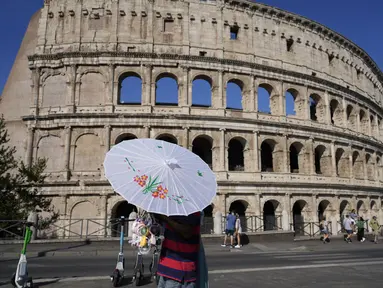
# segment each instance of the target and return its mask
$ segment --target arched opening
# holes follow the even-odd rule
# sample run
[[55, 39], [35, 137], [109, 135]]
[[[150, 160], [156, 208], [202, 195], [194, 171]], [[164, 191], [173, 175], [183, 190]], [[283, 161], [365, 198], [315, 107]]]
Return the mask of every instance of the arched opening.
[[304, 163], [302, 157], [303, 157], [302, 153], [303, 145], [300, 143], [296, 142], [292, 144], [291, 144], [289, 152], [290, 158], [290, 172], [293, 173], [300, 173], [300, 168], [302, 173], [303, 169], [303, 165], [299, 165]]
[[[112, 229], [112, 237], [119, 237], [120, 235], [120, 225], [118, 221], [122, 216], [126, 218], [127, 219], [129, 219], [129, 217], [132, 212], [136, 212], [137, 214], [137, 207], [131, 204], [130, 204], [126, 201], [120, 201], [113, 207], [111, 215]], [[124, 229], [126, 236], [128, 232], [129, 222], [125, 222], [125, 223]]]
[[353, 176], [357, 179], [364, 179], [364, 175], [363, 162], [362, 158], [361, 158], [359, 153], [356, 151], [354, 151], [352, 155], [353, 172]]
[[204, 215], [203, 224], [201, 228], [201, 234], [213, 234], [214, 232], [214, 225], [213, 208], [214, 208], [212, 204], [203, 209]]
[[280, 205], [278, 201], [274, 200], [269, 200], [265, 202], [263, 209], [263, 223], [264, 231], [278, 230], [278, 226], [276, 214], [276, 210], [279, 205]]
[[323, 200], [319, 203], [318, 208], [318, 220], [319, 222], [323, 220], [324, 216], [326, 216], [325, 213], [328, 210], [330, 210], [331, 206], [330, 202], [327, 200]]
[[370, 207], [371, 211], [377, 212], [376, 211], [378, 210], [377, 205], [377, 204], [373, 199], [370, 204]]
[[343, 116], [342, 109], [338, 101], [334, 99], [333, 98], [330, 102], [330, 111], [331, 123], [336, 126], [342, 126], [343, 124]]
[[234, 138], [229, 141], [228, 153], [228, 157], [229, 171], [244, 171], [244, 146], [245, 148], [244, 142], [239, 139], [235, 138]]
[[336, 162], [336, 170], [337, 176], [342, 177], [348, 177], [349, 175], [349, 161], [347, 156], [345, 152], [342, 148], [338, 148], [336, 151], [336, 156], [335, 154]]
[[376, 120], [375, 120], [374, 116], [371, 115], [370, 118], [371, 127], [371, 131], [370, 136], [375, 137], [377, 140], [378, 138], [378, 136], [379, 132], [377, 128]]
[[155, 104], [158, 105], [170, 105], [174, 106], [178, 105], [178, 85], [176, 76], [173, 75], [168, 73], [165, 73], [158, 76], [156, 82]]
[[226, 94], [226, 105], [227, 109], [236, 109], [241, 110], [243, 109], [242, 102], [243, 97], [242, 93], [243, 89], [243, 84], [240, 80], [234, 79], [227, 81]]
[[377, 157], [376, 160], [377, 177], [377, 180], [381, 181], [382, 177], [382, 173], [381, 169], [382, 171], [381, 162], [381, 158], [379, 157]]
[[353, 106], [349, 105], [348, 105], [346, 109], [347, 121], [347, 125], [349, 129], [356, 131], [357, 124], [355, 112]]
[[203, 75], [199, 75], [194, 78], [194, 79], [192, 83], [192, 106], [199, 107], [211, 107], [212, 103], [212, 80], [207, 76]]
[[165, 134], [161, 134], [163, 135], [160, 135], [155, 139], [160, 140], [161, 140], [166, 142], [174, 144], [178, 144], [177, 138], [172, 135]]
[[293, 206], [293, 225], [295, 233], [295, 235], [304, 235], [305, 231], [304, 230], [304, 218], [303, 211], [305, 207], [308, 204], [303, 200], [299, 200], [295, 202]]
[[340, 210], [339, 210], [341, 218], [345, 218], [343, 217], [351, 211], [351, 207], [349, 202], [347, 200], [343, 200], [340, 205]]
[[310, 115], [310, 119], [313, 121], [318, 121], [319, 116], [320, 116], [318, 112], [319, 112], [318, 110], [320, 102], [321, 99], [319, 95], [315, 94], [312, 94], [309, 99], [309, 105]]
[[212, 169], [212, 140], [207, 138], [203, 136], [199, 136], [194, 139], [192, 145], [192, 152], [199, 156], [206, 164], [208, 164], [211, 169]]
[[243, 232], [248, 232], [247, 221], [246, 216], [246, 212], [248, 207], [248, 203], [245, 201], [241, 200], [237, 200], [233, 202], [232, 202], [229, 208], [229, 211], [233, 211], [236, 213], [238, 213], [241, 221], [241, 224]]
[[360, 199], [357, 203], [357, 214], [360, 216], [364, 216], [362, 215], [366, 212], [366, 208], [364, 202], [361, 200]]
[[325, 150], [326, 152], [326, 147], [322, 145], [318, 145], [315, 149], [314, 154], [315, 152], [315, 170], [317, 174], [323, 174], [322, 169], [324, 165], [322, 165], [324, 161], [323, 160]]
[[285, 94], [286, 106], [286, 116], [295, 115], [293, 116], [297, 115], [297, 111], [296, 111], [298, 107], [296, 107], [296, 101], [298, 94], [298, 92], [297, 91], [293, 89], [288, 89]]
[[369, 120], [367, 116], [365, 111], [361, 109], [359, 113], [359, 114], [360, 132], [367, 135], [369, 134], [368, 131], [368, 122]]
[[266, 140], [262, 142], [261, 147], [261, 171], [264, 172], [272, 172], [274, 171], [273, 158], [273, 154], [275, 146], [275, 142], [274, 142], [271, 140]]
[[272, 90], [273, 90], [271, 86], [267, 84], [260, 84], [258, 87], [257, 91], [258, 97], [258, 111], [262, 113], [272, 114], [271, 105], [271, 96]]
[[140, 105], [142, 102], [142, 81], [141, 77], [137, 74], [135, 73], [129, 72], [121, 75], [119, 79], [118, 105], [119, 104], [136, 105]]
[[365, 158], [367, 174], [367, 179], [371, 181], [375, 180], [375, 166], [372, 160], [372, 158], [370, 154], [368, 153], [366, 153]]
[[122, 141], [126, 141], [136, 139], [138, 138], [133, 134], [127, 133], [125, 133], [120, 135], [116, 138], [115, 142], [115, 146], [116, 145], [122, 142]]

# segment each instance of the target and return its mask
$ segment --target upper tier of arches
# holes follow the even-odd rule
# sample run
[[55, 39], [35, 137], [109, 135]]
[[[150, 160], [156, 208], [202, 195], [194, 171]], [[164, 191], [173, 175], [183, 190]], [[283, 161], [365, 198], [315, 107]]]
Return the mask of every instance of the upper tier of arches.
[[91, 0], [80, 3], [74, 0], [46, 1], [42, 13], [39, 30], [36, 53], [41, 54], [63, 53], [71, 51], [108, 51], [149, 52], [180, 55], [204, 56], [246, 61], [253, 61], [253, 56], [258, 57], [257, 62], [273, 66], [289, 64], [292, 71], [311, 73], [306, 67], [319, 77], [328, 79], [332, 78], [358, 90], [367, 92], [372, 97], [381, 102], [383, 89], [382, 84], [383, 79], [382, 72], [370, 57], [360, 48], [344, 37], [320, 24], [289, 12], [265, 5], [248, 1], [209, 0], [205, 1], [193, 0], [170, 2], [166, 0], [153, 1], [149, 0], [131, 1]]
[[[262, 119], [255, 114], [271, 115], [265, 120], [280, 121], [280, 116], [286, 117], [286, 121], [293, 124], [297, 121], [306, 121], [349, 130], [367, 135], [379, 140], [383, 137], [382, 124], [382, 115], [369, 105], [354, 98], [338, 94], [334, 91], [298, 84], [294, 82], [280, 81], [265, 77], [217, 71], [206, 71], [199, 69], [191, 69], [186, 67], [165, 69], [149, 65], [129, 68], [119, 66], [110, 71], [107, 67], [93, 68], [80, 66], [74, 74], [58, 70], [43, 70], [39, 83], [40, 88], [36, 93], [37, 100], [40, 115], [67, 112], [68, 102], [72, 101], [74, 108], [73, 112], [107, 112], [105, 107], [109, 105], [115, 105], [114, 112], [128, 112], [131, 107], [143, 106], [164, 107], [153, 111], [155, 113], [172, 106], [181, 108], [188, 107], [199, 109], [227, 110], [224, 114], [220, 112], [211, 115], [234, 116]], [[141, 110], [134, 108], [135, 113], [146, 113], [145, 109]], [[59, 94], [54, 87], [61, 87]], [[67, 79], [70, 85], [63, 83]], [[180, 110], [174, 113], [185, 113]]]

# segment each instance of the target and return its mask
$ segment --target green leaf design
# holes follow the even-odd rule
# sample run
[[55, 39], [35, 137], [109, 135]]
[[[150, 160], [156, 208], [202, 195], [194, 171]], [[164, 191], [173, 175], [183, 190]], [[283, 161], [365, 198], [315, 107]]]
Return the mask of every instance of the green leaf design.
[[197, 172], [198, 176], [203, 177], [203, 173], [199, 170]]
[[149, 180], [146, 186], [143, 191], [144, 194], [146, 194], [150, 192], [152, 193], [156, 191], [156, 187], [163, 182], [156, 182], [158, 178], [158, 176], [152, 180], [152, 178], [153, 177], [149, 176]]

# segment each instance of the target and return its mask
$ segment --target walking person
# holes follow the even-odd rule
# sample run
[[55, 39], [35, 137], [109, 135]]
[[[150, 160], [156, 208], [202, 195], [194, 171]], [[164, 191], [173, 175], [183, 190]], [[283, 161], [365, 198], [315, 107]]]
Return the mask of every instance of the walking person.
[[365, 219], [364, 221], [363, 217], [359, 217], [359, 218], [356, 223], [357, 231], [357, 240], [361, 242], [364, 242], [365, 240], [364, 234], [365, 228]]
[[227, 241], [228, 235], [230, 238], [231, 248], [234, 248], [234, 240], [235, 226], [236, 220], [235, 211], [230, 211], [227, 216], [226, 219], [226, 228], [225, 230], [224, 243], [220, 246], [225, 247], [227, 246]]
[[235, 232], [235, 236], [237, 240], [237, 246], [236, 244], [235, 248], [240, 248], [242, 247], [241, 242], [241, 236], [242, 232], [241, 221], [238, 213], [236, 213]]
[[328, 242], [330, 242], [328, 228], [328, 223], [325, 216], [324, 215], [322, 220], [319, 225], [321, 232], [323, 238], [322, 239], [322, 240], [324, 244]]
[[372, 229], [374, 237], [374, 243], [377, 244], [378, 242], [378, 238], [380, 231], [380, 225], [378, 221], [377, 222], [377, 217], [375, 216], [374, 215], [372, 219], [371, 219], [369, 224]]
[[344, 218], [344, 220], [343, 224], [345, 231], [346, 229], [347, 237], [346, 235], [345, 240], [347, 243], [351, 243], [352, 242], [351, 237], [353, 233], [353, 221], [347, 213], [345, 220]]
[[197, 279], [198, 273], [198, 262], [200, 255], [200, 246], [201, 236], [200, 232], [201, 222], [201, 213], [197, 212], [188, 216], [172, 216], [168, 217], [161, 215], [156, 215], [156, 218], [165, 225], [164, 238], [162, 245], [160, 258], [158, 264], [157, 273], [160, 277], [157, 288], [197, 288], [197, 282], [201, 279]]

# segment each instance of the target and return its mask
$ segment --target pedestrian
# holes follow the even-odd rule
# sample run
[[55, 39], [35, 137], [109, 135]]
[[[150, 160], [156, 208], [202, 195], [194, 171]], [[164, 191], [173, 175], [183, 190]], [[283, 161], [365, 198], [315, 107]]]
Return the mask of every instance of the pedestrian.
[[357, 229], [356, 225], [355, 225], [359, 217], [358, 214], [357, 214], [355, 209], [352, 209], [350, 214], [350, 218], [354, 224], [354, 231], [353, 229], [354, 234], [357, 234]]
[[351, 237], [353, 233], [353, 222], [349, 215], [347, 214], [345, 219], [344, 220], [343, 224], [345, 231], [346, 229], [347, 237], [346, 235], [345, 240], [347, 243], [351, 243], [352, 242]]
[[330, 241], [329, 236], [328, 227], [328, 223], [325, 216], [323, 216], [323, 218], [319, 225], [322, 236], [322, 240], [324, 244]]
[[372, 229], [372, 230], [374, 237], [374, 243], [377, 244], [378, 242], [378, 238], [380, 231], [380, 225], [378, 221], [377, 222], [377, 217], [375, 216], [374, 215], [372, 219], [371, 219], [369, 224]]
[[227, 216], [226, 219], [226, 226], [224, 239], [224, 243], [220, 246], [225, 247], [227, 246], [227, 237], [229, 236], [230, 238], [231, 248], [234, 248], [234, 236], [236, 219], [235, 215], [235, 211], [230, 211]]
[[157, 273], [160, 277], [157, 288], [195, 288], [200, 285], [197, 285], [198, 261], [200, 254], [200, 245], [201, 237], [200, 233], [201, 221], [201, 213], [197, 212], [188, 216], [172, 216], [168, 217], [161, 215], [155, 215], [163, 223], [165, 228], [164, 235], [160, 257], [158, 265]]
[[365, 240], [364, 234], [365, 226], [365, 219], [364, 221], [363, 217], [359, 217], [359, 218], [356, 223], [357, 231], [357, 240], [361, 242], [364, 242]]
[[241, 242], [241, 236], [242, 232], [241, 221], [238, 213], [236, 213], [235, 232], [235, 236], [237, 240], [237, 246], [236, 244], [235, 248], [240, 248], [242, 247]]

